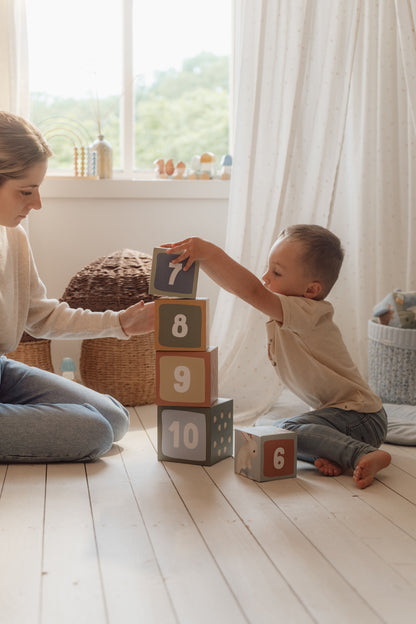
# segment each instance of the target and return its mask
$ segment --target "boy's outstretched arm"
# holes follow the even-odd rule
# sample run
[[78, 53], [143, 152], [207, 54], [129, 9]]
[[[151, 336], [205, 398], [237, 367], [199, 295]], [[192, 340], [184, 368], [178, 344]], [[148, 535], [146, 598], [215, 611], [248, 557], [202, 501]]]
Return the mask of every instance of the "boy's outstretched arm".
[[169, 253], [180, 254], [172, 263], [184, 262], [184, 270], [188, 270], [194, 261], [199, 261], [201, 269], [222, 288], [237, 296], [257, 309], [277, 320], [282, 320], [282, 310], [280, 300], [275, 294], [268, 290], [256, 276], [229, 256], [219, 247], [208, 241], [195, 237], [191, 237], [175, 243], [162, 244], [161, 246], [167, 248]]

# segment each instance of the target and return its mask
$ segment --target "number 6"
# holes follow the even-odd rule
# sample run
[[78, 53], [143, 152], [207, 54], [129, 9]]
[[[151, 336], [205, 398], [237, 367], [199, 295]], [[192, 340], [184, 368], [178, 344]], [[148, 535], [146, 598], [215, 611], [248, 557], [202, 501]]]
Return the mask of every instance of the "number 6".
[[283, 447], [279, 447], [275, 449], [273, 457], [273, 464], [275, 469], [280, 470], [284, 467], [284, 455], [285, 451]]

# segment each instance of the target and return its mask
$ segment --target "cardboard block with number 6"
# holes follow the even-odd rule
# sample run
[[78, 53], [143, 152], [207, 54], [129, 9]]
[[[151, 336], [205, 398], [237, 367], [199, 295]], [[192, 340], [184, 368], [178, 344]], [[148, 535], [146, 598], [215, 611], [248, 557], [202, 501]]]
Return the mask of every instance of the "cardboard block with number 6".
[[195, 298], [196, 294], [199, 266], [199, 262], [194, 262], [190, 268], [186, 271], [184, 269], [184, 263], [173, 263], [172, 260], [178, 258], [180, 254], [168, 254], [166, 249], [162, 248], [155, 248], [153, 252], [152, 267], [149, 288], [149, 294], [164, 296], [170, 296], [184, 298]]
[[156, 401], [157, 405], [198, 406], [211, 406], [218, 397], [218, 347], [211, 347], [206, 351], [183, 351], [179, 352], [171, 351], [156, 351]]
[[173, 461], [206, 465], [211, 465], [223, 459], [232, 455], [233, 443], [233, 400], [219, 398], [211, 407], [194, 407], [158, 406], [158, 460]]
[[193, 299], [171, 299], [163, 298], [155, 301], [155, 350], [178, 351], [203, 351], [207, 349], [209, 328], [208, 299], [201, 298]]
[[234, 448], [235, 466], [235, 472], [259, 482], [291, 477], [295, 477], [297, 473], [297, 437], [296, 433], [280, 428], [272, 426], [252, 426], [248, 427], [235, 428]]

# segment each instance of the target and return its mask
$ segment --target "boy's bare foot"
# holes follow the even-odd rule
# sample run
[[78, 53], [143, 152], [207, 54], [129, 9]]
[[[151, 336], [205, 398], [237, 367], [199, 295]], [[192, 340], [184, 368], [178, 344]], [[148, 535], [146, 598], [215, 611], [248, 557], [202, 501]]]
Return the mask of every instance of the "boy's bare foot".
[[324, 458], [319, 458], [315, 460], [314, 464], [318, 469], [321, 473], [327, 476], [336, 476], [340, 475], [343, 471], [341, 467], [336, 463], [328, 459]]
[[363, 489], [371, 485], [377, 472], [382, 469], [387, 467], [391, 461], [391, 456], [388, 452], [380, 450], [376, 450], [360, 457], [353, 473], [353, 478], [359, 488]]

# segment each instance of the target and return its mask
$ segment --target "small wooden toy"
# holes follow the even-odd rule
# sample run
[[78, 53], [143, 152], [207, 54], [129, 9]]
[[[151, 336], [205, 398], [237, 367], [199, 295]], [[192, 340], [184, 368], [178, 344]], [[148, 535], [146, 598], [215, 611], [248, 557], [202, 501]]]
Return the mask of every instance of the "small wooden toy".
[[73, 359], [69, 357], [64, 357], [62, 361], [60, 369], [62, 376], [72, 380], [75, 380], [76, 365]]
[[198, 155], [194, 155], [191, 160], [190, 171], [187, 176], [188, 181], [189, 180], [195, 180], [199, 179], [201, 163], [200, 165], [200, 156]]
[[168, 177], [170, 177], [173, 175], [175, 168], [173, 161], [171, 158], [167, 160], [165, 166], [165, 171]]
[[199, 262], [194, 262], [188, 271], [184, 271], [182, 263], [173, 264], [172, 260], [178, 257], [179, 254], [167, 254], [167, 250], [163, 248], [154, 248], [153, 253], [152, 266], [149, 289], [149, 294], [182, 298], [190, 298], [195, 299], [199, 269]]
[[235, 472], [259, 482], [291, 477], [295, 477], [297, 473], [297, 438], [296, 433], [272, 426], [254, 426], [248, 427], [235, 428], [234, 452], [235, 462]]
[[154, 169], [155, 177], [161, 179], [166, 179], [167, 175], [165, 171], [165, 164], [163, 159], [159, 158], [153, 162], [154, 166]]
[[222, 157], [221, 164], [220, 179], [224, 180], [228, 180], [231, 178], [232, 162], [232, 156], [227, 154]]
[[174, 174], [173, 178], [178, 180], [179, 179], [184, 179], [185, 177], [186, 165], [183, 161], [179, 161], [176, 165]]
[[188, 408], [173, 406], [158, 406], [158, 459], [163, 460], [206, 465], [211, 465], [227, 457], [232, 455], [233, 435], [233, 400], [220, 398], [212, 406], [199, 408]]
[[156, 404], [161, 405], [193, 406], [210, 407], [218, 397], [218, 347], [210, 347], [205, 351], [183, 351], [179, 352], [167, 351], [156, 351]]
[[201, 171], [200, 175], [200, 179], [212, 179], [215, 173], [214, 168], [215, 157], [213, 153], [207, 152], [201, 155], [200, 160], [200, 167]]
[[160, 351], [203, 351], [207, 349], [209, 328], [208, 298], [188, 299], [172, 299], [162, 298], [155, 301], [155, 350]]

